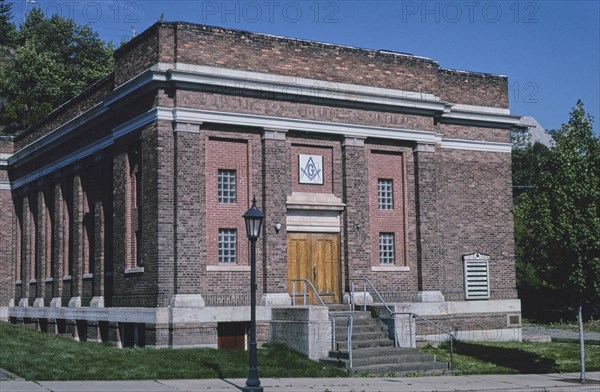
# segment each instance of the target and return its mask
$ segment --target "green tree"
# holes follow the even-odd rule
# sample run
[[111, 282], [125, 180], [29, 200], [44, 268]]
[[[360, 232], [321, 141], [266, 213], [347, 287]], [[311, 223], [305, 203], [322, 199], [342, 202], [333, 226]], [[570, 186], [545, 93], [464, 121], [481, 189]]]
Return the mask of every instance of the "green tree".
[[13, 16], [12, 9], [13, 4], [5, 2], [4, 0], [0, 0], [0, 46], [5, 46], [12, 47], [16, 36], [16, 29], [14, 24], [10, 22]]
[[[521, 220], [515, 219], [516, 258], [517, 280], [517, 286], [521, 294], [526, 296], [523, 300], [524, 312], [533, 309], [539, 311], [536, 300], [548, 286], [543, 282], [533, 265], [527, 261], [534, 259], [547, 259], [547, 250], [544, 243], [537, 238], [527, 234], [532, 227]], [[537, 184], [541, 182], [541, 177], [548, 162], [550, 149], [541, 143], [532, 144], [527, 141], [517, 145], [513, 144], [512, 158], [513, 190], [513, 202], [516, 207], [520, 203], [528, 203], [531, 197], [535, 197], [537, 190]]]
[[582, 102], [578, 101], [570, 116], [570, 120], [559, 129], [550, 132], [555, 143], [546, 156], [539, 157], [540, 173], [534, 180], [535, 191], [521, 194], [517, 199], [515, 214], [518, 257], [535, 273], [541, 284], [559, 290], [569, 296], [570, 302], [576, 307], [581, 341], [581, 381], [585, 380], [583, 325], [583, 308], [585, 304], [597, 304], [600, 297], [600, 139], [594, 135], [592, 128], [593, 120], [590, 115], [586, 115]]
[[93, 83], [110, 73], [114, 66], [112, 54], [113, 50], [112, 45], [104, 43], [90, 27], [78, 25], [71, 20], [55, 15], [48, 18], [39, 9], [35, 8], [29, 12], [27, 19], [21, 26], [16, 38], [17, 46], [14, 64], [0, 76], [0, 86], [8, 95], [8, 102], [0, 115], [3, 124], [9, 124], [13, 131], [24, 128], [36, 122], [58, 106], [81, 92]]

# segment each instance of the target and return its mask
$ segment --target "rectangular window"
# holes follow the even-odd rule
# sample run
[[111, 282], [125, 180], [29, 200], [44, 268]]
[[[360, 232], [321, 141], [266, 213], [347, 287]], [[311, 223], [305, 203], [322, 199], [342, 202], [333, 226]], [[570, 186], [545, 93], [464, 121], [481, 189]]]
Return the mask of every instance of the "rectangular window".
[[236, 170], [226, 170], [218, 169], [218, 203], [225, 204], [236, 204]]
[[219, 229], [218, 236], [218, 261], [221, 263], [235, 264], [237, 261], [237, 229]]
[[393, 209], [393, 180], [389, 179], [378, 179], [378, 208], [381, 209], [388, 210]]
[[390, 264], [394, 264], [394, 233], [379, 233], [379, 256], [380, 264], [384, 264], [388, 265]]

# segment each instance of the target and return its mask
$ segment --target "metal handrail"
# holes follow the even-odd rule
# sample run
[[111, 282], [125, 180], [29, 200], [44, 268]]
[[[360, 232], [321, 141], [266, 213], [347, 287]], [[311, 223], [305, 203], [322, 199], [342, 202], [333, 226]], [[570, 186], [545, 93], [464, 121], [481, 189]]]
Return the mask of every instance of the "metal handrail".
[[351, 286], [351, 294], [350, 301], [353, 309], [355, 309], [354, 296], [354, 281], [363, 281], [363, 311], [366, 311], [366, 303], [367, 283], [373, 290], [377, 295], [382, 303], [390, 313], [394, 313], [391, 309], [387, 304], [376, 288], [371, 281], [367, 278], [350, 278]]
[[376, 288], [371, 281], [367, 278], [350, 278], [351, 288], [350, 301], [352, 310], [355, 310], [356, 305], [354, 299], [354, 281], [363, 281], [363, 311], [366, 311], [366, 302], [367, 284], [370, 286], [381, 302], [390, 314], [389, 318], [394, 320], [394, 326], [393, 324], [394, 332], [394, 343], [395, 347], [399, 347], [399, 341], [396, 328], [395, 321], [394, 317], [395, 313], [387, 304]]
[[332, 351], [336, 351], [336, 317], [343, 317], [347, 318], [347, 346], [349, 362], [349, 370], [350, 374], [352, 373], [353, 365], [352, 340], [353, 321], [353, 317], [351, 313], [333, 312], [328, 312], [332, 319]]
[[[436, 328], [450, 337], [449, 341], [450, 345], [450, 369], [448, 370], [453, 370], [454, 365], [453, 358], [453, 342], [456, 338], [453, 332], [447, 330], [439, 325], [424, 317], [420, 315], [410, 312], [394, 312], [394, 314], [404, 314], [409, 315], [414, 318], [418, 318], [422, 320], [428, 324]], [[412, 337], [412, 323], [409, 323], [410, 333]]]
[[326, 306], [323, 301], [318, 292], [310, 280], [304, 279], [291, 279], [292, 285], [292, 305], [295, 306], [295, 298], [298, 293], [296, 291], [296, 282], [303, 282], [304, 290], [299, 294], [303, 295], [303, 304], [307, 306], [308, 285], [313, 290], [317, 297], [323, 307], [327, 307]]
[[[409, 312], [393, 312], [371, 281], [367, 278], [350, 278], [351, 286], [351, 293], [350, 298], [351, 308], [355, 310], [354, 295], [354, 281], [363, 281], [363, 310], [366, 311], [366, 302], [367, 284], [371, 287], [383, 305], [390, 314], [390, 319], [393, 319], [394, 323], [393, 327], [394, 329], [394, 334], [395, 346], [398, 347], [398, 341], [397, 330], [395, 324], [395, 315], [408, 315], [413, 318], [418, 318], [449, 336], [450, 346], [450, 370], [453, 370], [453, 342], [456, 338], [453, 332], [447, 330], [439, 325], [424, 317], [415, 313]], [[409, 333], [412, 337], [412, 323], [409, 323]]]
[[[351, 313], [337, 312], [332, 312], [328, 311], [329, 316], [332, 318], [332, 350], [335, 351], [336, 339], [336, 317], [346, 317], [348, 320], [347, 346], [349, 359], [349, 371], [352, 372], [353, 363], [352, 354], [352, 341], [353, 317]], [[303, 296], [303, 304], [307, 305], [308, 286], [312, 289], [322, 306], [327, 307], [314, 286], [310, 280], [306, 279], [291, 279], [292, 285], [292, 304], [294, 307], [296, 303], [295, 298], [298, 294]], [[304, 290], [300, 293], [296, 293], [296, 282], [302, 282]]]

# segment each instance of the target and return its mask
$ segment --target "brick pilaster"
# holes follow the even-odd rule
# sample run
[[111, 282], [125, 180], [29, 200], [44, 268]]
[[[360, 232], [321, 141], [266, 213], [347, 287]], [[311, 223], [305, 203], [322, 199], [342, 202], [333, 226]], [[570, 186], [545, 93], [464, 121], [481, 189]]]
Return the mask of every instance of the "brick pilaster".
[[348, 278], [361, 278], [369, 275], [371, 262], [369, 224], [369, 204], [368, 181], [365, 181], [365, 175], [368, 171], [368, 159], [367, 150], [364, 146], [364, 139], [354, 138], [346, 138], [343, 143], [343, 175], [345, 195], [344, 200], [346, 206], [344, 226], [346, 245], [344, 258], [346, 262], [342, 264]]
[[21, 233], [20, 256], [19, 271], [16, 272], [21, 282], [19, 306], [26, 305], [30, 302], [28, 298], [29, 292], [29, 281], [30, 247], [30, 213], [29, 200], [27, 195], [24, 191], [21, 197]]
[[69, 303], [69, 307], [79, 307], [81, 303], [82, 289], [82, 261], [84, 241], [84, 216], [85, 212], [84, 205], [84, 195], [82, 187], [81, 169], [81, 165], [76, 165], [72, 183], [73, 194], [72, 199], [72, 231], [73, 237], [71, 283], [71, 296]]
[[[263, 228], [262, 238], [265, 250], [263, 264], [263, 290], [264, 294], [287, 293], [287, 255], [286, 200], [291, 191], [291, 178], [288, 165], [291, 161], [291, 152], [286, 139], [287, 130], [273, 129], [265, 129], [262, 136], [263, 178], [262, 182], [263, 186], [263, 211], [266, 215]], [[279, 229], [275, 228], [277, 224], [281, 225]]]
[[206, 207], [204, 187], [205, 178], [204, 157], [201, 151], [201, 146], [203, 135], [198, 124], [177, 123], [174, 129], [174, 158], [173, 170], [175, 207], [174, 238], [173, 295], [200, 295], [201, 279], [205, 278], [206, 272], [201, 267], [204, 263], [201, 245], [204, 238], [205, 215]]
[[417, 237], [418, 281], [419, 290], [425, 291], [434, 290], [442, 290], [441, 284], [443, 275], [440, 236], [439, 230], [438, 175], [438, 155], [434, 145], [419, 145], [415, 148], [416, 196]]
[[93, 297], [98, 299], [104, 295], [104, 285], [105, 259], [105, 233], [106, 221], [104, 207], [102, 200], [99, 198], [94, 201], [93, 209], [94, 219], [94, 270], [92, 271], [94, 275], [93, 286]]
[[46, 184], [41, 183], [37, 191], [37, 248], [36, 266], [37, 270], [36, 299], [42, 306], [44, 302], [46, 287], [46, 278], [48, 278], [47, 269], [51, 259], [50, 246], [50, 221], [48, 215], [48, 209], [46, 203], [45, 194]]

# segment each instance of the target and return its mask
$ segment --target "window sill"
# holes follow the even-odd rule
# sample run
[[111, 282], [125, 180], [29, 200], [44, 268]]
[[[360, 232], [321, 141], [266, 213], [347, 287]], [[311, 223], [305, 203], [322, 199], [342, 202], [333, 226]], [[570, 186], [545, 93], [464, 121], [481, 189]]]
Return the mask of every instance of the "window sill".
[[22, 280], [17, 280], [15, 283], [15, 285], [20, 286], [18, 285], [22, 285]]
[[90, 273], [86, 273], [82, 275], [84, 280], [88, 280], [93, 279], [94, 275]]
[[372, 272], [405, 272], [410, 271], [410, 267], [406, 266], [386, 266], [380, 265], [378, 266], [372, 266], [371, 269]]
[[251, 268], [250, 266], [240, 265], [210, 265], [206, 267], [207, 271], [212, 271], [233, 272], [250, 272]]
[[30, 279], [29, 282], [29, 284], [37, 284], [37, 279]]
[[45, 281], [46, 283], [50, 283], [54, 281], [53, 277], [48, 277], [50, 278], [46, 278]]
[[144, 267], [137, 267], [133, 268], [126, 268], [125, 270], [125, 274], [136, 274], [143, 273], [144, 271]]
[[71, 281], [72, 279], [73, 278], [69, 275], [65, 275], [67, 276], [63, 276], [62, 280], [65, 281]]

